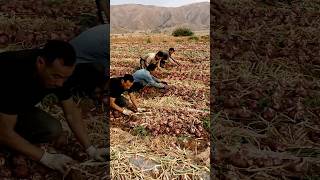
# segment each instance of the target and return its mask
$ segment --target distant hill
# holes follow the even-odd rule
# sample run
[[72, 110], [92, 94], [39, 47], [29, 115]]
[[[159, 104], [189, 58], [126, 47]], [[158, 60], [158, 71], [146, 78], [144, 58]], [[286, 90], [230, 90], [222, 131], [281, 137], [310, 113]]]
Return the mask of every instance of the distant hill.
[[177, 27], [187, 27], [195, 31], [200, 30], [209, 30], [210, 26], [210, 2], [202, 2], [200, 3], [196, 3], [179, 7], [162, 7], [147, 5], [134, 4], [116, 5], [112, 5], [110, 14], [111, 16], [111, 33], [122, 33], [126, 32], [147, 31], [156, 32], [171, 31]]

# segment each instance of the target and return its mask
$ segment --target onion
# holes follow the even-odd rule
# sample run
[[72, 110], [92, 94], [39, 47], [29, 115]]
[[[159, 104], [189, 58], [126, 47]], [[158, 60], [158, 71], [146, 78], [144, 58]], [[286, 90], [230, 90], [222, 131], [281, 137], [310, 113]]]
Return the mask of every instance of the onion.
[[162, 124], [167, 125], [168, 123], [168, 121], [167, 120], [163, 120], [162, 123]]
[[13, 157], [12, 161], [13, 165], [18, 166], [27, 166], [27, 162], [24, 156], [20, 155], [17, 155]]
[[257, 100], [259, 100], [262, 96], [262, 94], [258, 91], [254, 91], [250, 94], [250, 98]]
[[224, 101], [224, 105], [226, 108], [230, 108], [239, 107], [240, 105], [238, 100], [234, 98], [229, 98], [231, 99], [226, 99], [228, 100]]
[[16, 177], [21, 178], [27, 178], [29, 175], [29, 170], [27, 166], [20, 166], [22, 165], [15, 167], [14, 169], [14, 173]]
[[153, 131], [152, 134], [153, 136], [157, 136], [158, 135], [158, 131]]
[[155, 131], [159, 131], [160, 130], [160, 126], [158, 124], [155, 129]]
[[196, 130], [194, 126], [193, 125], [190, 129], [190, 133], [194, 134], [196, 131]]
[[82, 175], [81, 171], [73, 169], [71, 169], [69, 173], [69, 175], [68, 173], [65, 179], [68, 180], [84, 180], [85, 178], [83, 174]]
[[240, 109], [237, 111], [237, 115], [242, 118], [250, 118], [251, 116], [251, 112], [246, 109], [242, 108], [244, 109]]
[[267, 119], [265, 120], [269, 120], [273, 119], [276, 114], [276, 113], [273, 109], [269, 108], [265, 108], [267, 109], [263, 112], [263, 118]]
[[12, 174], [10, 170], [6, 168], [0, 168], [0, 177], [3, 177], [8, 178], [12, 176]]
[[80, 161], [86, 161], [84, 160], [88, 159], [88, 154], [83, 152], [79, 152], [75, 153], [76, 155], [76, 159]]
[[34, 173], [31, 177], [32, 180], [40, 180], [44, 179], [41, 174], [37, 173]]
[[182, 124], [178, 124], [177, 123], [176, 128], [181, 129], [182, 128]]
[[239, 152], [236, 153], [231, 155], [228, 159], [232, 165], [236, 166], [237, 167], [243, 168], [247, 168], [249, 165], [247, 161], [245, 161], [247, 160], [243, 158]]
[[203, 127], [200, 125], [198, 125], [197, 128], [200, 132], [203, 132]]
[[0, 167], [3, 167], [5, 164], [6, 160], [4, 156], [0, 156]]
[[4, 34], [0, 34], [0, 45], [4, 45], [7, 46], [9, 42], [9, 36], [8, 35], [3, 33]]
[[258, 104], [256, 100], [251, 100], [250, 102], [249, 100], [248, 107], [251, 109], [256, 109], [258, 106]]
[[196, 134], [195, 132], [196, 137], [201, 137], [201, 135], [202, 135], [200, 131], [196, 130]]

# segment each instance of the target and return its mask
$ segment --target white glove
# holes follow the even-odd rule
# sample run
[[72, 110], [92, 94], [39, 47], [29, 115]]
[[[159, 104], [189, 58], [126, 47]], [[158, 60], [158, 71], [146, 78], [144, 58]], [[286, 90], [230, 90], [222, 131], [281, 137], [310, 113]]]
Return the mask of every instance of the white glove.
[[137, 108], [137, 111], [140, 112], [146, 111], [146, 109], [144, 108]]
[[68, 167], [67, 166], [75, 162], [74, 161], [71, 157], [69, 157], [63, 154], [53, 154], [45, 152], [42, 157], [41, 156], [40, 162], [46, 166], [52, 169], [57, 170], [64, 174], [67, 170]]
[[106, 156], [108, 155], [108, 149], [106, 148], [100, 148], [98, 149], [93, 146], [90, 146], [86, 151], [92, 159], [99, 161], [105, 161], [107, 160], [103, 157]]
[[130, 110], [124, 109], [123, 114], [128, 115], [130, 115], [134, 113]]

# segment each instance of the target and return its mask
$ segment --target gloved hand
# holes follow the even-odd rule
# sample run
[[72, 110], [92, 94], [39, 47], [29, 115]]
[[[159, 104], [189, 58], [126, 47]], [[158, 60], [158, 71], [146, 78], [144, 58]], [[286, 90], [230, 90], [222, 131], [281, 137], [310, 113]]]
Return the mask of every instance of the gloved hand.
[[146, 109], [144, 108], [137, 108], [137, 111], [140, 112], [146, 111]]
[[164, 81], [161, 81], [162, 84], [168, 85], [168, 83]]
[[52, 169], [57, 170], [64, 174], [67, 170], [68, 167], [67, 166], [75, 162], [72, 158], [67, 156], [63, 154], [53, 154], [45, 152], [42, 157], [41, 156], [40, 162], [46, 166]]
[[98, 149], [93, 146], [90, 146], [86, 151], [90, 157], [91, 158], [98, 161], [106, 161], [106, 157], [108, 154], [108, 149], [106, 148], [100, 148]]
[[123, 114], [128, 115], [128, 116], [134, 113], [130, 110], [126, 109], [124, 109]]

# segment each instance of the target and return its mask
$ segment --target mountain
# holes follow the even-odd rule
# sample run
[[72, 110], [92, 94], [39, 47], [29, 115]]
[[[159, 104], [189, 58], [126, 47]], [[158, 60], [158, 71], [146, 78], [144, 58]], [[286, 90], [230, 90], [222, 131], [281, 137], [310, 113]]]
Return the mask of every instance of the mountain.
[[139, 31], [147, 31], [156, 32], [171, 31], [177, 27], [187, 27], [194, 31], [203, 30], [209, 30], [210, 26], [210, 2], [202, 2], [200, 3], [196, 3], [179, 7], [163, 7], [148, 5], [133, 4], [115, 5], [111, 5], [110, 17], [111, 23], [111, 32], [114, 33], [132, 32]]

